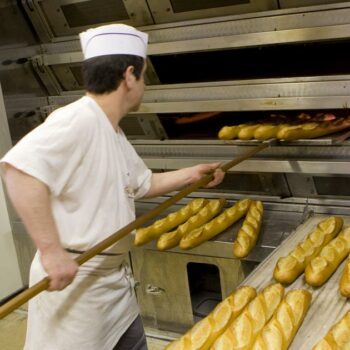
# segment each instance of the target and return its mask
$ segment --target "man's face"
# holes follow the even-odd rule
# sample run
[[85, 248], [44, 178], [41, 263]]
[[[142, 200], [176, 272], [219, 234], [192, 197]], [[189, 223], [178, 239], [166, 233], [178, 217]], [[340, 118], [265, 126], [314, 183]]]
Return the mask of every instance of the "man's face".
[[147, 66], [145, 61], [145, 63], [142, 70], [141, 75], [139, 79], [135, 81], [134, 89], [133, 94], [133, 103], [131, 109], [132, 112], [134, 112], [138, 110], [141, 104], [144, 93], [145, 87], [144, 77]]

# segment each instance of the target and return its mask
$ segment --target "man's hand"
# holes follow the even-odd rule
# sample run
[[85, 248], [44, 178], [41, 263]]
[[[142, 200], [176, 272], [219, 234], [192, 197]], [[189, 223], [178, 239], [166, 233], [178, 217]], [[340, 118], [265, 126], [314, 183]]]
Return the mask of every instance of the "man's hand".
[[222, 182], [224, 178], [225, 174], [221, 169], [220, 167], [220, 163], [212, 163], [208, 164], [201, 164], [188, 168], [187, 169], [192, 172], [191, 177], [191, 183], [193, 183], [198, 180], [202, 178], [202, 176], [212, 173], [214, 177], [213, 180], [206, 185], [205, 188], [211, 188], [216, 186]]
[[72, 282], [77, 272], [79, 267], [77, 263], [73, 260], [69, 253], [60, 247], [54, 248], [56, 249], [47, 250], [41, 254], [41, 261], [44, 268], [48, 275], [50, 281], [48, 291], [57, 291], [62, 290]]

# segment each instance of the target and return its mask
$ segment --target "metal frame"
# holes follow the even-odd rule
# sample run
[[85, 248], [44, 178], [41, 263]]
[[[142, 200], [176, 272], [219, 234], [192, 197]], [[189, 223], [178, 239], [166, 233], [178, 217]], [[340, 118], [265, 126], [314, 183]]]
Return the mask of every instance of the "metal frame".
[[233, 13], [237, 14], [258, 11], [265, 11], [279, 8], [276, 0], [250, 0], [247, 4], [243, 4], [220, 7], [214, 7], [206, 9], [202, 8], [197, 10], [193, 10], [181, 12], [175, 12], [171, 0], [148, 0], [149, 6], [156, 23], [162, 23], [186, 20], [202, 18], [207, 17], [228, 15]]
[[[319, 109], [340, 109], [350, 107], [350, 75], [343, 76], [329, 76], [313, 78], [267, 79], [223, 82], [215, 82], [188, 84], [156, 85], [147, 86], [142, 104], [138, 113], [174, 113], [218, 111], [282, 110]], [[63, 105], [74, 101], [82, 95], [82, 91], [71, 92], [55, 91], [63, 96], [49, 96], [50, 105]], [[57, 86], [56, 78], [52, 79], [52, 75], [39, 72], [46, 79], [48, 88], [55, 92], [53, 88]]]
[[[31, 20], [40, 38], [44, 42], [50, 42], [56, 37], [74, 35], [92, 26], [81, 26], [73, 28], [70, 28], [68, 23], [61, 8], [62, 5], [65, 5], [77, 3], [89, 2], [89, 0], [22, 0], [22, 4]], [[128, 24], [136, 26], [151, 24], [153, 24], [153, 19], [150, 13], [146, 1], [132, 0], [125, 1], [121, 0], [130, 18], [129, 20], [119, 21]]]
[[53, 73], [52, 69], [43, 63], [42, 57], [43, 56], [39, 55], [31, 58], [31, 61], [33, 68], [46, 88], [48, 92], [50, 95], [54, 95], [61, 94], [62, 90], [62, 88]]
[[[322, 6], [306, 8], [303, 12], [299, 9], [272, 11], [255, 14], [248, 16], [234, 16], [183, 22], [177, 24], [155, 25], [139, 28], [149, 33], [148, 55], [174, 54], [179, 53], [250, 47], [275, 44], [312, 42], [325, 40], [348, 39], [350, 35], [350, 5], [332, 7]], [[48, 52], [57, 52], [54, 43], [45, 47]], [[81, 54], [72, 56], [75, 62], [82, 59]], [[59, 58], [53, 57], [51, 64], [55, 61], [60, 64]], [[73, 45], [80, 49], [79, 44]]]

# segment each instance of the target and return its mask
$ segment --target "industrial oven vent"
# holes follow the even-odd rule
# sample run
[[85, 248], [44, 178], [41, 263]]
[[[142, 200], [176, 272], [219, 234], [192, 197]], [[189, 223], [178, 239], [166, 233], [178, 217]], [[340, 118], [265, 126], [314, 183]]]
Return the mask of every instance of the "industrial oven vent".
[[67, 22], [70, 27], [80, 27], [84, 26], [93, 25], [105, 22], [115, 22], [130, 19], [122, 0], [117, 1], [115, 0], [91, 0], [88, 2], [77, 2], [61, 6], [63, 13]]
[[199, 1], [177, 0], [171, 0], [172, 10], [173, 8], [174, 13], [184, 12], [198, 10], [208, 9], [218, 7], [222, 7], [236, 5], [248, 4], [252, 1], [248, 0], [205, 0]]

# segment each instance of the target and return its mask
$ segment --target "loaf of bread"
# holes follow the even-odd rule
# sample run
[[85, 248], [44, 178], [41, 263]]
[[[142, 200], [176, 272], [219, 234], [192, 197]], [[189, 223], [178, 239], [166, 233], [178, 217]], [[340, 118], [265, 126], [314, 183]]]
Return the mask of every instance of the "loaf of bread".
[[302, 289], [297, 290], [292, 290], [287, 293], [271, 320], [267, 323], [258, 336], [251, 350], [287, 350], [304, 319], [311, 302], [311, 293]]
[[138, 229], [136, 233], [135, 238], [134, 245], [139, 246], [147, 243], [154, 239], [158, 239], [162, 234], [167, 232], [185, 222], [192, 216], [199, 212], [208, 202], [208, 200], [201, 198], [197, 198], [188, 203], [188, 204], [177, 211], [169, 214], [166, 217], [156, 221], [151, 225], [147, 227]]
[[342, 295], [347, 298], [350, 298], [350, 255], [346, 263], [344, 270], [340, 279], [339, 286], [341, 295]]
[[238, 232], [237, 237], [233, 244], [233, 253], [235, 257], [241, 258], [246, 257], [250, 252], [255, 245], [260, 231], [262, 221], [263, 213], [263, 205], [261, 201], [253, 201], [250, 206], [241, 228]]
[[313, 258], [307, 266], [305, 270], [305, 279], [308, 284], [312, 286], [316, 287], [320, 286], [325, 283], [336, 270], [340, 264], [348, 255], [350, 251], [350, 226], [348, 226], [335, 238], [324, 247], [322, 249], [320, 253], [317, 257]]
[[263, 124], [252, 124], [250, 125], [246, 125], [241, 128], [238, 133], [238, 138], [242, 140], [250, 140], [254, 138], [254, 135], [255, 131]]
[[260, 126], [255, 130], [254, 134], [254, 138], [258, 140], [265, 140], [273, 138], [276, 138], [279, 131], [280, 130], [285, 127], [289, 125], [287, 124], [265, 124]]
[[291, 252], [285, 257], [279, 259], [274, 270], [273, 276], [277, 282], [288, 284], [293, 282], [299, 275], [303, 273], [308, 263], [319, 254], [322, 248], [336, 236], [341, 229], [343, 224], [343, 221], [341, 217], [332, 216], [321, 221], [317, 226], [308, 236], [305, 241], [300, 244]]
[[234, 139], [238, 137], [238, 134], [242, 127], [249, 125], [248, 122], [247, 124], [243, 124], [231, 126], [225, 126], [219, 131], [218, 135], [219, 139], [226, 140], [230, 140]]
[[263, 328], [273, 315], [280, 303], [284, 294], [284, 287], [280, 284], [274, 284], [267, 287], [254, 298], [237, 318], [230, 324], [226, 330], [215, 342], [211, 349], [216, 350], [227, 350], [232, 349], [247, 350], [251, 350], [254, 342], [256, 338]]
[[157, 248], [162, 251], [172, 248], [178, 245], [180, 241], [184, 235], [201, 226], [205, 224], [219, 213], [222, 209], [225, 204], [226, 200], [224, 199], [213, 199], [215, 200], [210, 200], [208, 204], [204, 207], [195, 215], [191, 217], [183, 224], [178, 227], [175, 231], [169, 232], [162, 234], [157, 243]]
[[350, 350], [350, 311], [348, 311], [329, 331], [323, 339], [319, 343], [314, 346], [312, 350]]
[[338, 120], [330, 122], [318, 123], [314, 122], [297, 125], [287, 126], [279, 130], [277, 134], [277, 138], [287, 140], [306, 139], [315, 138], [334, 133], [345, 129], [349, 127], [349, 120]]
[[226, 229], [245, 215], [247, 212], [251, 203], [251, 199], [244, 199], [238, 201], [235, 205], [227, 209], [221, 214], [204, 225], [192, 231], [184, 236], [181, 240], [179, 244], [180, 248], [185, 249], [191, 249], [212, 238]]
[[256, 296], [256, 292], [254, 288], [248, 286], [244, 286], [239, 288], [231, 294], [219, 304], [215, 308], [207, 317], [198, 322], [180, 338], [168, 345], [164, 350], [205, 350], [210, 348], [213, 343], [227, 328], [232, 321], [239, 316], [248, 303]]

